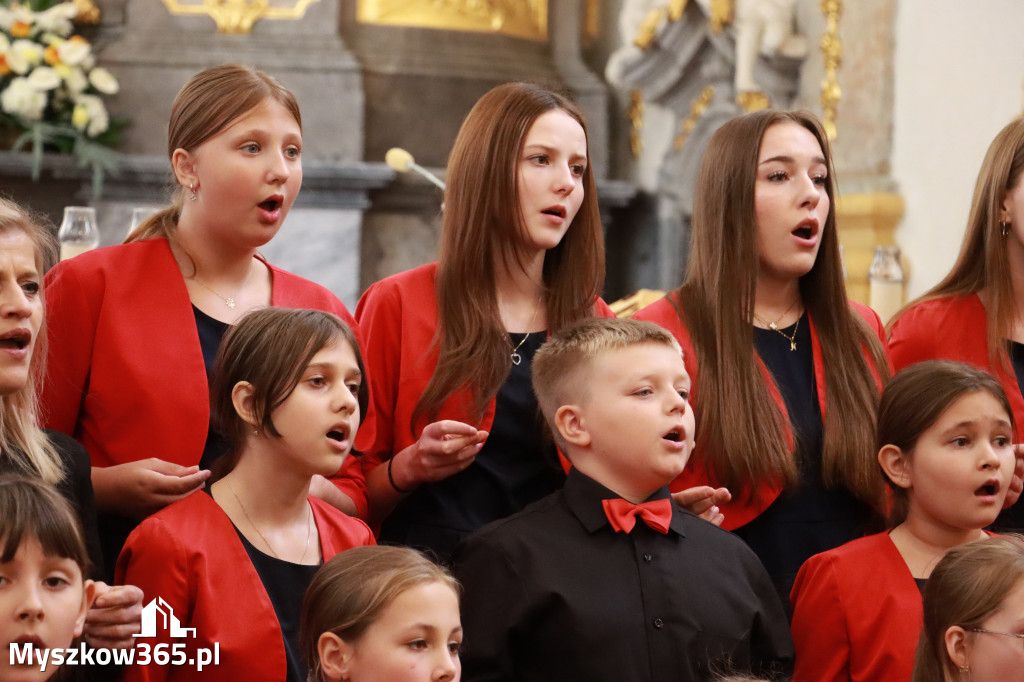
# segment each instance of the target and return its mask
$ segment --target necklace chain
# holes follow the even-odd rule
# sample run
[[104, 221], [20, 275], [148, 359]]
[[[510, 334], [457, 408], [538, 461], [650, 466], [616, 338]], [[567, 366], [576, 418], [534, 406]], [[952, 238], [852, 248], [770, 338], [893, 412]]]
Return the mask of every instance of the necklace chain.
[[252, 272], [251, 262], [249, 269], [243, 281], [234, 297], [226, 297], [213, 289], [195, 275], [192, 276], [191, 279], [218, 297], [222, 299], [225, 305], [229, 308], [234, 309], [237, 304], [235, 300], [244, 289]]
[[785, 312], [781, 315], [774, 322], [770, 322], [759, 316], [756, 312], [752, 313], [755, 319], [770, 330], [777, 332], [790, 342], [790, 351], [797, 351], [796, 337], [801, 317], [798, 317], [791, 334], [787, 334], [783, 329], [779, 328], [778, 324], [793, 308], [796, 302], [794, 301]]
[[[282, 559], [248, 514], [244, 505], [241, 501], [230, 482], [225, 480], [225, 483], [231, 492], [242, 511], [246, 519], [269, 549], [275, 558]], [[312, 523], [312, 514], [307, 502], [307, 536], [304, 550], [297, 563], [301, 564], [308, 551], [311, 537]]]
[[513, 364], [517, 366], [521, 364], [521, 357], [517, 351], [520, 349], [532, 332], [532, 328], [536, 320], [542, 301], [539, 299], [535, 307], [534, 312], [528, 327], [528, 331], [520, 342], [512, 349], [510, 357]]

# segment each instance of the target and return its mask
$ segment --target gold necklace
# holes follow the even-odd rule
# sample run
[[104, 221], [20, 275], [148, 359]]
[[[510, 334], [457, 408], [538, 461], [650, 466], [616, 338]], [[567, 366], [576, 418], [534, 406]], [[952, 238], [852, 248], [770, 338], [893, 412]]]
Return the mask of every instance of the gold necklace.
[[755, 313], [753, 311], [754, 318], [769, 329], [775, 331], [779, 331], [778, 324], [793, 308], [799, 299], [795, 299], [785, 311], [773, 322], [769, 322]]
[[519, 348], [523, 345], [532, 332], [533, 325], [536, 320], [539, 309], [542, 302], [539, 300], [528, 327], [531, 331], [528, 331], [521, 341], [512, 349], [510, 358], [513, 364], [517, 366], [521, 364], [521, 357], [518, 353]]
[[250, 267], [243, 281], [234, 297], [226, 297], [214, 290], [195, 275], [193, 275], [191, 279], [205, 288], [212, 293], [223, 300], [225, 304], [228, 308], [234, 309], [237, 305], [235, 300], [245, 287], [251, 274], [252, 267], [250, 262]]
[[[267, 539], [256, 525], [248, 514], [246, 509], [229, 481], [225, 480], [224, 482], [232, 493], [247, 520], [252, 527], [270, 550], [274, 557], [280, 560], [280, 556], [274, 549]], [[297, 563], [301, 564], [308, 550], [310, 542], [312, 526], [312, 514], [307, 501], [307, 509], [308, 513], [307, 520], [307, 536], [304, 550]]]
[[[768, 325], [769, 329], [778, 333], [788, 340], [790, 343], [790, 351], [797, 351], [796, 341], [795, 341], [799, 324], [801, 318], [799, 318], [794, 326], [792, 334], [787, 334], [774, 323]], [[763, 324], [767, 323], [755, 313], [755, 318], [759, 320]]]

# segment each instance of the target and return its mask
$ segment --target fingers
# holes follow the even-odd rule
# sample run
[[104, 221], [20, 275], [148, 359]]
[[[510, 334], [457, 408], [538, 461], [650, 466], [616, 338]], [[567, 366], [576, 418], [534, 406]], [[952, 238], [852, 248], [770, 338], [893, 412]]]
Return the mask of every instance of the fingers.
[[715, 489], [713, 498], [716, 505], [722, 505], [730, 502], [732, 498], [731, 493], [728, 489], [724, 487]]
[[85, 638], [93, 647], [116, 648], [129, 648], [135, 645], [133, 635], [141, 632], [141, 622], [143, 593], [138, 587], [129, 585], [112, 587], [102, 583], [96, 583], [97, 599], [87, 613], [84, 631]]
[[422, 435], [432, 438], [439, 439], [444, 439], [449, 436], [459, 436], [470, 437], [478, 434], [478, 430], [474, 427], [465, 423], [452, 420], [442, 420], [442, 421], [431, 423], [425, 428]]
[[[178, 498], [183, 497], [203, 487], [210, 474], [209, 470], [200, 470], [196, 467], [188, 467], [192, 472], [186, 475], [176, 474], [167, 474], [151, 469], [149, 471], [149, 488], [155, 495]], [[187, 469], [182, 467], [178, 468]]]
[[721, 526], [726, 516], [721, 512], [717, 506], [712, 506], [708, 511], [700, 515], [701, 518], [717, 526]]
[[715, 489], [709, 486], [697, 486], [674, 493], [672, 496], [673, 501], [696, 515], [701, 515], [715, 504]]

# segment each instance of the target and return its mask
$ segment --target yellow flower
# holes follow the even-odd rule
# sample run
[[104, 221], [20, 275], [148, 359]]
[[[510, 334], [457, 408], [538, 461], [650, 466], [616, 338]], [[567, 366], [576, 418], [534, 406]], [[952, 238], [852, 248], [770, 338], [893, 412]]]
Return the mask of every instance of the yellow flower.
[[11, 37], [20, 38], [28, 37], [31, 33], [32, 25], [21, 20], [16, 20], [11, 25], [9, 30]]
[[78, 130], [83, 131], [89, 123], [90, 119], [89, 112], [84, 104], [77, 104], [74, 108], [71, 121], [73, 126]]

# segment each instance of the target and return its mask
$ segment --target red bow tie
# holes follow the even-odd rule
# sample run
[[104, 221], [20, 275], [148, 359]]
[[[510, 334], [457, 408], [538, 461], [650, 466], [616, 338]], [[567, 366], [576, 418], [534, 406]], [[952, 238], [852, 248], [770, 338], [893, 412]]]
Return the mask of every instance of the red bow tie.
[[624, 499], [618, 498], [602, 500], [602, 505], [613, 529], [617, 532], [631, 533], [636, 523], [636, 518], [638, 514], [646, 524], [653, 529], [665, 535], [669, 529], [672, 516], [672, 507], [669, 498], [650, 501], [636, 505]]

